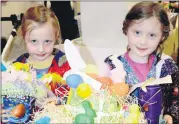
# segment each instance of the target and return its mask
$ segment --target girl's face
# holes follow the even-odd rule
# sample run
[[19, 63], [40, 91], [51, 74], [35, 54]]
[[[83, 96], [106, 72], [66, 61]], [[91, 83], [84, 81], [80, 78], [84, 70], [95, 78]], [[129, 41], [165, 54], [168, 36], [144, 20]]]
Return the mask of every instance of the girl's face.
[[129, 47], [131, 50], [129, 51], [129, 55], [133, 61], [144, 63], [148, 62], [148, 59], [149, 55], [155, 51], [158, 45], [161, 40], [162, 36], [162, 29], [161, 24], [157, 18], [155, 17], [151, 17], [147, 19], [142, 19], [134, 21], [129, 27], [127, 32], [128, 42]]
[[53, 29], [51, 24], [49, 23], [45, 23], [40, 25], [34, 22], [28, 27], [32, 28], [32, 30], [27, 32], [25, 36], [25, 40], [26, 46], [28, 52], [32, 58], [38, 61], [43, 61], [47, 59], [48, 57], [52, 55], [53, 50], [55, 42], [55, 33]]

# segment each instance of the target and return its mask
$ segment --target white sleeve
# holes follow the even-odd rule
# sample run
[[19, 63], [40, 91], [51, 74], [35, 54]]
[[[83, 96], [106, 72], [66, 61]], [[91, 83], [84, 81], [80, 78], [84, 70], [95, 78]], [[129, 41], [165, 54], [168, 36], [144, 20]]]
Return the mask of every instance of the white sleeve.
[[109, 65], [107, 63], [103, 62], [103, 64], [102, 62], [100, 66], [98, 66], [99, 75], [102, 77], [108, 77], [110, 74], [110, 70], [111, 72]]
[[171, 57], [163, 53], [161, 57], [161, 60], [157, 63], [156, 68], [156, 78], [160, 78], [161, 72], [162, 67], [165, 62], [165, 60], [171, 58], [169, 59], [173, 59]]

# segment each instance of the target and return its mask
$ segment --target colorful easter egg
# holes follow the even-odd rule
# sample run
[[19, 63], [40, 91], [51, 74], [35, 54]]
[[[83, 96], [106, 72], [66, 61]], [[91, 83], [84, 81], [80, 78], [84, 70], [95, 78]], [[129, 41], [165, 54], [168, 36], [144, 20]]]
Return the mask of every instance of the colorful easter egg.
[[130, 107], [130, 112], [133, 113], [140, 112], [140, 110], [138, 109], [140, 109], [138, 105], [136, 104], [132, 104]]
[[89, 84], [83, 83], [82, 84], [78, 84], [80, 85], [78, 86], [76, 91], [78, 96], [84, 99], [88, 97], [92, 94], [92, 90]]
[[14, 117], [18, 118], [23, 117], [26, 111], [25, 106], [24, 104], [18, 104], [18, 105], [14, 107], [11, 111], [11, 113]]
[[97, 74], [93, 73], [87, 73], [87, 75], [96, 80], [98, 80], [99, 76]]
[[50, 118], [47, 116], [43, 116], [45, 117], [42, 117], [38, 120], [34, 123], [36, 124], [50, 124]]
[[114, 83], [116, 84], [112, 84], [110, 87], [110, 88], [112, 91], [112, 93], [116, 93], [115, 94], [120, 96], [124, 96], [128, 93], [129, 89], [129, 88], [128, 84], [124, 83]]
[[2, 62], [1, 64], [1, 70], [2, 72], [7, 70], [4, 64]]
[[102, 87], [105, 88], [107, 86], [109, 86], [113, 84], [113, 80], [112, 82], [111, 78], [107, 77], [99, 77], [98, 80], [101, 84], [102, 82]]
[[83, 83], [83, 80], [81, 76], [76, 74], [72, 74], [68, 76], [67, 75], [66, 82], [67, 83], [69, 87], [73, 88], [77, 88], [79, 84]]
[[137, 116], [134, 114], [128, 114], [130, 115], [125, 118], [125, 122], [123, 123], [130, 124], [138, 124], [139, 120], [140, 119], [135, 117]]
[[88, 124], [94, 124], [94, 119], [91, 117], [85, 114], [82, 113], [77, 115], [76, 114], [74, 124], [85, 124], [83, 123]]
[[138, 123], [140, 114], [140, 109], [138, 105], [136, 104], [132, 104], [130, 107], [130, 109], [131, 117], [134, 123]]
[[134, 124], [133, 118], [130, 114], [125, 118], [124, 123], [127, 124]]

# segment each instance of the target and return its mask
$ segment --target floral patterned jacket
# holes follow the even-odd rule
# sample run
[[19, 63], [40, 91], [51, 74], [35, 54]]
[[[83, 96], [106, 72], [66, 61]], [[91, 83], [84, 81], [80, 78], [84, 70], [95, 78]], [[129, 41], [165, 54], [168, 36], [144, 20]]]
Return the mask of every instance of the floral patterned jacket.
[[[169, 56], [162, 54], [161, 60], [159, 61], [157, 61], [157, 56], [155, 55], [154, 61], [152, 64], [152, 66], [147, 76], [146, 80], [153, 77], [153, 78], [160, 77], [160, 78], [164, 77], [168, 75], [171, 75], [173, 84], [162, 84], [161, 86], [163, 97], [164, 114], [168, 114], [172, 116], [173, 118], [173, 122], [177, 124], [179, 123], [179, 95], [178, 91], [179, 87], [179, 70], [175, 62]], [[140, 82], [138, 78], [125, 58], [124, 55], [120, 55], [122, 56], [118, 56], [117, 59], [122, 62], [124, 69], [126, 72], [126, 83], [127, 83], [132, 85], [137, 83]], [[113, 54], [105, 59], [105, 63], [106, 63], [110, 66], [111, 70], [117, 67], [115, 65], [112, 61], [112, 58]]]

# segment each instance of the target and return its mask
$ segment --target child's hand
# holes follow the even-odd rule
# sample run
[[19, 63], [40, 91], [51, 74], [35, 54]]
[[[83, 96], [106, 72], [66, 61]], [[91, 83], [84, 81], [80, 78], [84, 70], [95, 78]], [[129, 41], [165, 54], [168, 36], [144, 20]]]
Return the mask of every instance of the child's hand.
[[164, 119], [166, 122], [166, 124], [173, 124], [173, 121], [171, 116], [169, 115], [164, 115]]
[[174, 61], [177, 62], [177, 59], [178, 53], [174, 52], [174, 54], [173, 52], [171, 56]]

